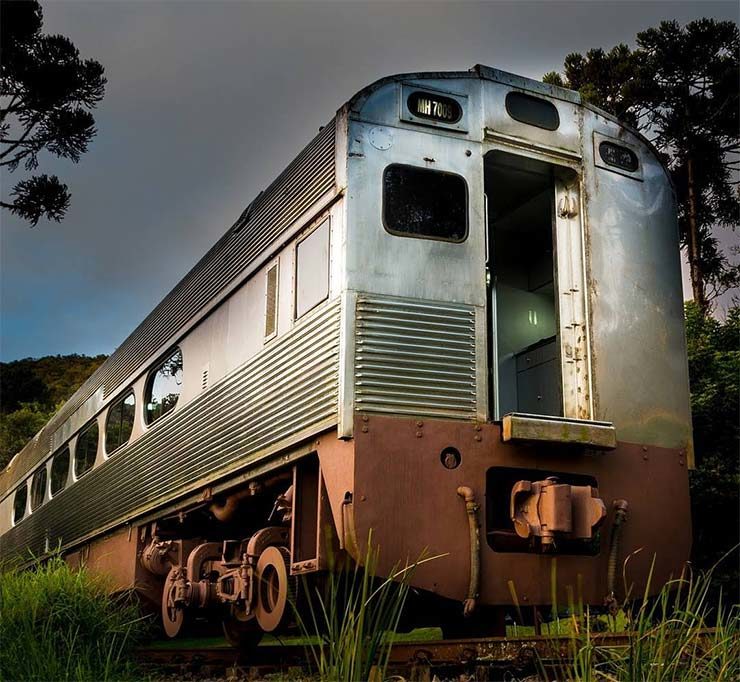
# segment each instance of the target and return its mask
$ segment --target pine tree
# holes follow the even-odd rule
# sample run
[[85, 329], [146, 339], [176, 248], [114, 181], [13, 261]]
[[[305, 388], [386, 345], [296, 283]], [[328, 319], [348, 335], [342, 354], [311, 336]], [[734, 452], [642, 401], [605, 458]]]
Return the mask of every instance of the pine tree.
[[740, 32], [734, 22], [700, 19], [681, 27], [676, 21], [666, 21], [637, 35], [637, 47], [634, 51], [622, 43], [606, 52], [602, 49], [591, 50], [584, 55], [573, 53], [566, 57], [563, 76], [555, 72], [547, 73], [543, 80], [580, 91], [584, 99], [608, 111], [636, 128], [648, 137], [664, 158], [676, 187], [679, 210], [679, 226], [690, 269], [693, 297], [703, 314], [710, 312], [712, 300], [729, 289], [740, 285], [740, 265], [731, 262], [718, 245], [716, 229], [735, 229], [740, 223], [737, 174], [740, 161], [740, 86], [738, 77], [740, 46]]
[[[76, 47], [64, 36], [42, 34], [43, 13], [37, 0], [1, 0], [0, 5], [0, 167], [13, 173], [22, 165], [27, 172], [38, 169], [40, 153], [45, 151], [77, 163], [96, 133], [95, 124], [91, 111], [103, 98], [106, 82], [101, 64], [93, 60], [82, 60]], [[10, 201], [0, 201], [0, 206], [28, 221], [34, 227], [42, 216], [59, 222], [65, 214], [71, 198], [68, 189], [55, 175], [39, 174], [20, 180], [10, 192]]]

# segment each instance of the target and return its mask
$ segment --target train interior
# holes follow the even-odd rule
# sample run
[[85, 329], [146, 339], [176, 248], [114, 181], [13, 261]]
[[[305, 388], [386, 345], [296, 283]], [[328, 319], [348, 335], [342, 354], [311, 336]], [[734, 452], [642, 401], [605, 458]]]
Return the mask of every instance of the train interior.
[[555, 173], [551, 164], [494, 150], [485, 156], [485, 186], [488, 220], [487, 279], [490, 338], [489, 357], [491, 400], [496, 420], [511, 412], [559, 416], [563, 415], [559, 349], [557, 338], [557, 295], [555, 281], [554, 236]]

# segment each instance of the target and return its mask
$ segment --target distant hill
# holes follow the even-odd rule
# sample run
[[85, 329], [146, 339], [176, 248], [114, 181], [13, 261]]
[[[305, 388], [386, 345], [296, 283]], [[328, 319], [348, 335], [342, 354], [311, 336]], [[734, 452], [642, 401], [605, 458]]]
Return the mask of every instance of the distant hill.
[[48, 356], [36, 359], [30, 358], [0, 364], [0, 468], [4, 467], [17, 452], [33, 437], [55, 412], [97, 368], [108, 356], [102, 355], [91, 357], [77, 354], [64, 356]]

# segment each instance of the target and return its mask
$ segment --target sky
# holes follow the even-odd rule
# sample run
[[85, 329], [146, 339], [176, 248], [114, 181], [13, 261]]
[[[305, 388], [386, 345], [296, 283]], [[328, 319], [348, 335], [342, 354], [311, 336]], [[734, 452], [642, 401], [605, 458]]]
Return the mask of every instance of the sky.
[[[548, 71], [561, 68], [567, 53], [634, 42], [635, 33], [668, 18], [684, 22], [703, 16], [739, 21], [737, 2], [595, 2], [441, 2], [319, 2], [119, 1], [43, 0], [44, 32], [64, 34], [74, 42], [83, 56], [103, 63], [108, 81], [106, 96], [95, 112], [98, 134], [78, 165], [43, 156], [40, 172], [55, 173], [69, 185], [73, 201], [63, 223], [41, 221], [33, 230], [4, 211], [0, 212], [0, 360], [48, 355], [111, 353], [235, 220], [243, 209], [287, 164], [353, 94], [376, 79], [394, 73], [434, 70], [466, 70], [478, 62], [537, 79]], [[3, 198], [21, 173], [1, 176]]]

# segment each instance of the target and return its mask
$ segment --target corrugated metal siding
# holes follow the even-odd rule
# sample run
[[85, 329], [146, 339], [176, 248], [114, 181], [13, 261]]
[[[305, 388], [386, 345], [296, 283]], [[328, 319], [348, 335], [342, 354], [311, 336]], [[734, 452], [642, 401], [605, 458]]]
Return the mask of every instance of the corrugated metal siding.
[[235, 224], [162, 301], [112, 355], [90, 377], [50, 421], [42, 432], [42, 437], [38, 444], [31, 443], [24, 448], [5, 485], [0, 486], [0, 490], [7, 490], [37, 462], [49, 452], [52, 434], [87, 400], [103, 385], [106, 398], [163, 344], [227, 286], [256, 258], [321, 197], [335, 187], [335, 122], [333, 119], [271, 185], [254, 200]]
[[99, 529], [107, 527], [134, 511], [164, 503], [193, 488], [198, 481], [236, 463], [249, 461], [250, 455], [308, 427], [336, 417], [338, 398], [339, 303], [337, 299], [313, 315], [224, 380], [153, 427], [140, 438], [68, 488], [0, 538], [0, 555], [43, 551], [46, 535], [53, 546], [61, 539], [66, 545]]
[[355, 409], [361, 411], [474, 419], [476, 415], [475, 314], [473, 306], [425, 301], [401, 300], [360, 295], [357, 300], [356, 318], [355, 381]]
[[168, 338], [272, 243], [322, 195], [334, 188], [334, 146], [335, 124], [328, 125], [274, 183], [254, 201], [237, 223], [154, 310], [111, 358], [107, 364], [104, 382], [106, 396], [113, 392], [128, 375], [147, 357], [165, 342]]

